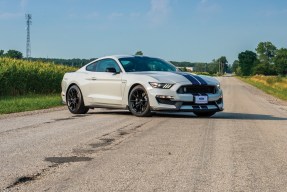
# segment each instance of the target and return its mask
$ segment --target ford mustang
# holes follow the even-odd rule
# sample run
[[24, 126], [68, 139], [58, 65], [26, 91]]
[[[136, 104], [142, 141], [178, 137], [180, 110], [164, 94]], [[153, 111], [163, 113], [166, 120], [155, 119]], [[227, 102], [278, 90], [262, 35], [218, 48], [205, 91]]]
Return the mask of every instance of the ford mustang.
[[150, 116], [153, 111], [182, 111], [191, 112], [200, 117], [208, 117], [214, 115], [215, 113], [223, 110], [223, 95], [219, 81], [214, 78], [207, 76], [193, 74], [179, 71], [175, 66], [168, 62], [161, 59], [144, 56], [107, 56], [93, 61], [74, 72], [66, 73], [63, 78], [62, 83], [62, 92], [61, 94], [63, 102], [67, 104], [69, 111], [74, 114], [82, 114], [87, 113], [89, 109], [100, 108], [128, 109], [133, 115], [141, 117]]

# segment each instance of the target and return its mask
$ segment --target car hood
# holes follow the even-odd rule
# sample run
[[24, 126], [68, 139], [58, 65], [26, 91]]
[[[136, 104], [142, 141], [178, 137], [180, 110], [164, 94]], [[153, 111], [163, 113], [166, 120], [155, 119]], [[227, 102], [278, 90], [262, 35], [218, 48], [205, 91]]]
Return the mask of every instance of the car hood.
[[167, 83], [185, 83], [190, 84], [205, 85], [203, 84], [212, 85], [217, 85], [220, 83], [214, 78], [209, 76], [190, 74], [192, 73], [178, 72], [130, 72], [130, 74], [143, 75], [147, 76], [154, 79], [158, 82]]

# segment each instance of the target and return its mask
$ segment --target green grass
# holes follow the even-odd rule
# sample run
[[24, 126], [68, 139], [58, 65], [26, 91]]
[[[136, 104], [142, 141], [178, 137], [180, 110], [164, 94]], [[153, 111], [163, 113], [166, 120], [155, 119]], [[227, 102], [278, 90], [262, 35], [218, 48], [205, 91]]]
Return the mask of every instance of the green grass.
[[258, 88], [267, 93], [283, 100], [286, 100], [287, 102], [287, 89], [282, 86], [283, 87], [274, 86], [271, 84], [260, 82], [256, 81], [256, 78], [254, 81], [254, 78], [250, 77], [237, 77], [241, 80]]
[[62, 106], [60, 94], [45, 95], [31, 94], [29, 95], [11, 97], [13, 96], [6, 96], [0, 97], [0, 114], [5, 114], [19, 112], [36, 110], [40, 109], [44, 109], [58, 106]]

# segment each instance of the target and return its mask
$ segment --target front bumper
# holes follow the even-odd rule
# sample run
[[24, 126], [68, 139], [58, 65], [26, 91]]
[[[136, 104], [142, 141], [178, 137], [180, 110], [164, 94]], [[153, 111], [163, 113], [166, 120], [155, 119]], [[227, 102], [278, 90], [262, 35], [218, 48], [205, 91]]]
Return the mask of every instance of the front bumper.
[[174, 105], [168, 104], [160, 104], [160, 103], [156, 106], [151, 106], [152, 110], [157, 111], [177, 111], [196, 112], [209, 112], [213, 111], [215, 112], [222, 111], [224, 110], [223, 105], [223, 101], [219, 103], [217, 102], [210, 102], [206, 104], [196, 104], [193, 102], [188, 102], [176, 101]]
[[[198, 95], [196, 94], [178, 94], [176, 91], [176, 90], [178, 88], [165, 90], [161, 89], [150, 89], [148, 93], [149, 93], [149, 97], [151, 109], [154, 111], [175, 111], [196, 112], [216, 112], [223, 111], [224, 109], [223, 94], [221, 89], [219, 89], [216, 93], [212, 94], [206, 94], [208, 98], [208, 103], [204, 104], [196, 104], [194, 100], [194, 96]], [[160, 95], [161, 96], [166, 96], [169, 98], [161, 98], [157, 97]]]

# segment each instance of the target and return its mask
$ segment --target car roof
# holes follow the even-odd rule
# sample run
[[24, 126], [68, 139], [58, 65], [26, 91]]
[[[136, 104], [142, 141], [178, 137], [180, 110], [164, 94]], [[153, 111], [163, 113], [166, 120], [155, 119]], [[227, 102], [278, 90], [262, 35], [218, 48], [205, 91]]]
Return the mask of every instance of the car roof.
[[84, 69], [87, 65], [88, 65], [98, 60], [107, 59], [114, 59], [129, 58], [133, 58], [140, 57], [151, 58], [151, 57], [139, 55], [109, 55], [111, 56], [106, 56], [98, 58], [90, 62], [83, 66]]
[[99, 58], [98, 59], [113, 58], [115, 59], [116, 57], [116, 59], [127, 58], [144, 57], [149, 58], [148, 56], [136, 55], [109, 55], [111, 56], [107, 56]]

